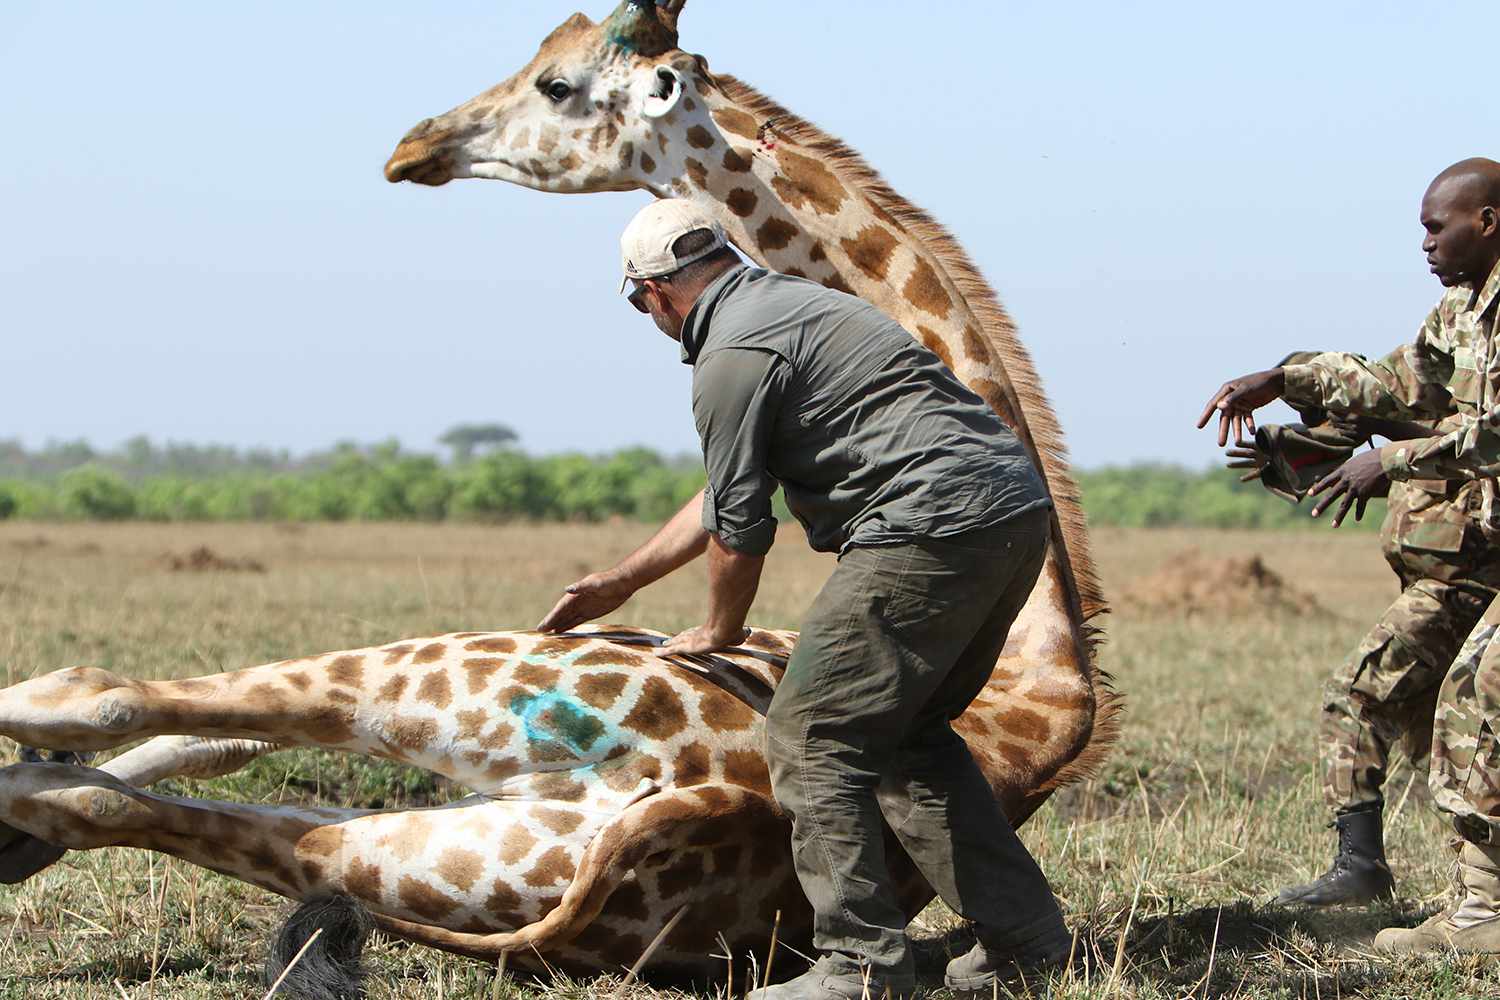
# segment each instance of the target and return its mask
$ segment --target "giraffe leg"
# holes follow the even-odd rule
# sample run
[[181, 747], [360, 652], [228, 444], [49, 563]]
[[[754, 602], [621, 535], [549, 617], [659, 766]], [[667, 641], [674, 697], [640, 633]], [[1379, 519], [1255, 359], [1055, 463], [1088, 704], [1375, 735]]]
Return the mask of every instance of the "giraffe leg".
[[[247, 740], [217, 739], [177, 736], [155, 738], [101, 765], [98, 769], [134, 786], [144, 787], [169, 777], [210, 778], [237, 771], [251, 760], [279, 749], [276, 744]], [[0, 884], [16, 884], [26, 880], [60, 860], [68, 849], [0, 823]]]

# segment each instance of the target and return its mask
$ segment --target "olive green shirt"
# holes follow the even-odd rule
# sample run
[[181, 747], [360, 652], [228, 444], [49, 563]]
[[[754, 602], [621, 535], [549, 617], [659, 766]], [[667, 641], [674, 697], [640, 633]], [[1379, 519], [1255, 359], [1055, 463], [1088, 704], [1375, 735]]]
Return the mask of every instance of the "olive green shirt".
[[686, 318], [681, 338], [683, 361], [693, 366], [693, 409], [708, 475], [702, 525], [735, 551], [759, 555], [770, 549], [776, 525], [771, 500], [778, 483], [815, 550], [841, 552], [851, 546], [893, 544], [921, 537], [943, 537], [992, 526], [1051, 503], [1039, 477], [1017, 436], [931, 352], [883, 313], [865, 301], [805, 279], [740, 266], [706, 287]]

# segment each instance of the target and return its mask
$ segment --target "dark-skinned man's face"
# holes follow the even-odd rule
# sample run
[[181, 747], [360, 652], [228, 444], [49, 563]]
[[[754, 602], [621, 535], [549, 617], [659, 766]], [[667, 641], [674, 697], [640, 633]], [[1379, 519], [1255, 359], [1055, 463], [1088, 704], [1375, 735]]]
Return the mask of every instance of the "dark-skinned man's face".
[[1496, 208], [1485, 205], [1475, 185], [1462, 176], [1438, 179], [1428, 190], [1422, 201], [1421, 221], [1426, 233], [1422, 245], [1431, 270], [1445, 287], [1484, 282], [1500, 254], [1500, 233], [1497, 229]]

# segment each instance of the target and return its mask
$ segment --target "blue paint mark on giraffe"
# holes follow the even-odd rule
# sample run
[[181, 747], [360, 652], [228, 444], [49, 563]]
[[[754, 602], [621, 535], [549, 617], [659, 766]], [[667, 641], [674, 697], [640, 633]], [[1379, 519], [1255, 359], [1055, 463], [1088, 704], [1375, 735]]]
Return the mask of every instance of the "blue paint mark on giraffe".
[[528, 739], [535, 748], [533, 752], [539, 759], [603, 759], [618, 741], [609, 734], [609, 727], [587, 706], [558, 691], [549, 689], [533, 694], [515, 694], [508, 707], [521, 723]]

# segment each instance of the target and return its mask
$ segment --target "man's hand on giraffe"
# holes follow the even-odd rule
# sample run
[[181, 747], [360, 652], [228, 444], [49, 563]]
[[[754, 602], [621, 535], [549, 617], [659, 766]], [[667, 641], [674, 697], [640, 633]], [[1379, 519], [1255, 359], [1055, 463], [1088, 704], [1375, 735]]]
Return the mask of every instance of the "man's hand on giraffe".
[[1355, 519], [1361, 521], [1368, 498], [1385, 495], [1389, 490], [1390, 481], [1384, 471], [1379, 450], [1370, 450], [1357, 455], [1315, 483], [1309, 491], [1310, 497], [1327, 493], [1311, 510], [1311, 516], [1317, 517], [1340, 497], [1344, 498], [1331, 523], [1334, 528], [1339, 527], [1352, 505], [1355, 505]]
[[733, 628], [717, 628], [709, 623], [679, 633], [655, 650], [658, 656], [705, 654], [716, 652], [741, 644], [751, 633], [751, 629], [742, 626]]
[[1254, 436], [1255, 428], [1253, 411], [1279, 398], [1284, 390], [1284, 372], [1281, 367], [1233, 379], [1223, 384], [1207, 404], [1197, 423], [1198, 429], [1206, 426], [1215, 411], [1219, 412], [1218, 445], [1223, 448], [1230, 439], [1231, 429], [1237, 442]]
[[563, 632], [612, 612], [625, 603], [634, 594], [634, 588], [607, 572], [592, 574], [568, 586], [563, 596], [536, 628], [543, 632]]

